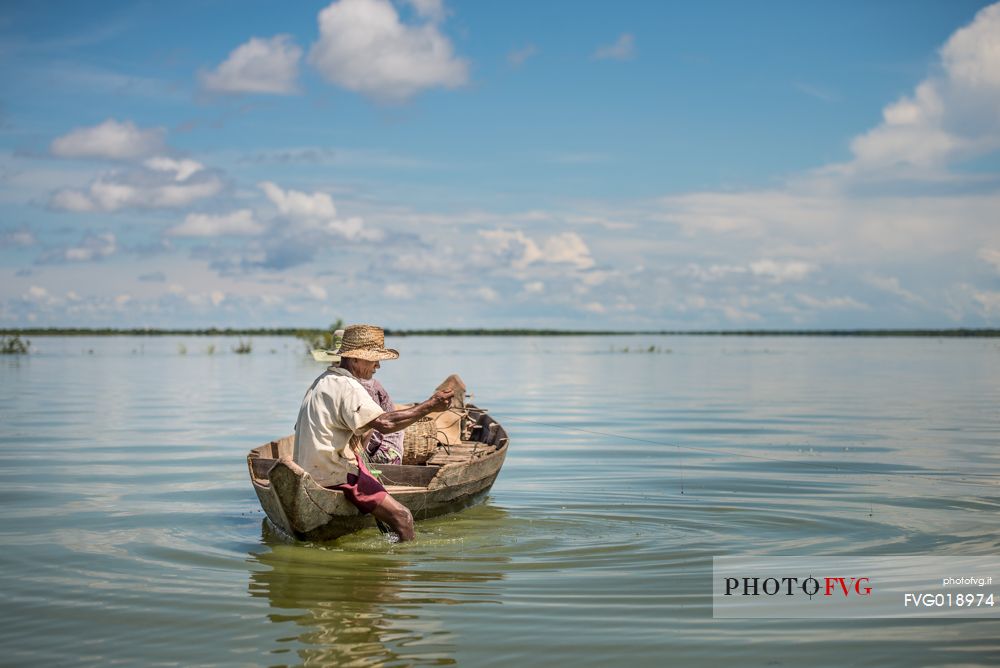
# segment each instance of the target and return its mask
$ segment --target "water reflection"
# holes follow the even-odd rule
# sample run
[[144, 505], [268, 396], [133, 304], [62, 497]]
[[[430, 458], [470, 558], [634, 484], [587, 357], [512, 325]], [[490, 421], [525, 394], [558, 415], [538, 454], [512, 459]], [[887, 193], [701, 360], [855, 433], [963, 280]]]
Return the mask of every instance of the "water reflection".
[[635, 338], [412, 338], [393, 343], [405, 354], [380, 372], [396, 397], [420, 399], [440, 372], [458, 372], [512, 435], [512, 450], [486, 504], [418, 524], [418, 542], [388, 546], [374, 530], [325, 545], [291, 545], [261, 533], [259, 504], [246, 480], [246, 449], [288, 431], [302, 392], [318, 371], [296, 341], [255, 339], [251, 356], [230, 353], [235, 341], [220, 340], [215, 355], [205, 353], [211, 339], [43, 339], [30, 358], [0, 361], [0, 499], [4, 504], [0, 559], [2, 665], [343, 665], [605, 666], [616, 656], [633, 665], [998, 665], [997, 621], [730, 621], [711, 618], [711, 565], [715, 555], [998, 555], [1000, 356], [995, 341], [651, 338], [641, 342], [672, 348], [672, 354], [608, 353], [641, 343]]
[[[483, 525], [505, 520], [506, 512], [496, 508], [483, 509], [469, 522], [447, 517], [418, 524], [419, 545], [393, 545], [372, 529], [326, 544], [292, 543], [263, 519], [261, 531], [264, 550], [250, 552], [249, 595], [267, 599], [271, 609], [268, 618], [276, 624], [295, 625], [289, 633], [276, 633], [278, 646], [270, 651], [275, 657], [294, 652], [303, 665], [451, 665], [456, 663], [455, 652], [460, 643], [455, 630], [449, 629], [434, 608], [464, 604], [500, 604], [489, 584], [503, 579], [503, 573], [490, 568], [510, 560], [490, 554], [488, 559], [467, 559], [491, 532]], [[456, 539], [460, 536], [461, 554], [455, 554]]]

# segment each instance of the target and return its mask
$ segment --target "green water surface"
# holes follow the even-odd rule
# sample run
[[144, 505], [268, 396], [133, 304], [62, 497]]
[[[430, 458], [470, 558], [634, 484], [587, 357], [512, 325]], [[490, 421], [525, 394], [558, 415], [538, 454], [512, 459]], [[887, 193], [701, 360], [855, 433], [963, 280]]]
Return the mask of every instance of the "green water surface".
[[713, 620], [711, 593], [711, 557], [726, 554], [815, 555], [883, 554], [1000, 555], [1000, 344], [993, 340], [649, 337], [399, 338], [400, 360], [385, 363], [377, 375], [398, 402], [423, 399], [448, 373], [457, 372], [512, 437], [506, 464], [487, 501], [473, 509], [420, 523], [416, 542], [393, 545], [373, 529], [325, 545], [289, 543], [267, 526], [247, 477], [244, 458], [250, 448], [290, 432], [303, 391], [321, 369], [292, 338], [257, 338], [249, 355], [233, 354], [234, 340], [191, 337], [36, 338], [31, 356], [0, 358], [0, 662], [4, 665], [255, 665], [680, 666], [759, 665], [986, 666], [1000, 663], [1000, 608], [996, 620]]

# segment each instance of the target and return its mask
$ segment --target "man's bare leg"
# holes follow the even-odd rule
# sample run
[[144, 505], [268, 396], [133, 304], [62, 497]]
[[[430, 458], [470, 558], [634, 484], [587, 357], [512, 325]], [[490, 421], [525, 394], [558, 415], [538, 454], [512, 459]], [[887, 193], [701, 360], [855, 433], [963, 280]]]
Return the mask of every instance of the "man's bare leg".
[[397, 534], [402, 542], [414, 539], [413, 517], [409, 510], [391, 496], [387, 494], [383, 500], [371, 513], [375, 518], [389, 525]]

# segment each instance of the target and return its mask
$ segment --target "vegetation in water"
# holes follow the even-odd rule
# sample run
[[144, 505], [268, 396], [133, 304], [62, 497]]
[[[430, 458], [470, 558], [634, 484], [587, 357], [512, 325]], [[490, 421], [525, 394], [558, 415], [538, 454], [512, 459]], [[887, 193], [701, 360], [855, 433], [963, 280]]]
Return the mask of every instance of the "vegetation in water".
[[186, 355], [187, 353], [187, 347], [183, 344], [178, 344], [178, 351], [179, 355]]
[[233, 352], [237, 354], [248, 354], [252, 352], [252, 341], [248, 339], [245, 341], [240, 337], [238, 345], [232, 348]]
[[650, 345], [647, 347], [637, 347], [633, 349], [628, 346], [618, 349], [613, 346], [609, 347], [609, 352], [614, 353], [625, 353], [664, 354], [672, 353], [672, 349], [668, 348], [664, 348], [654, 345]]
[[210, 356], [214, 354], [216, 350], [216, 346], [214, 344], [210, 344], [207, 348], [206, 350], [206, 354]]
[[295, 336], [304, 341], [308, 352], [314, 349], [331, 350], [339, 348], [340, 340], [335, 335], [336, 330], [344, 328], [344, 323], [342, 319], [338, 318], [335, 322], [331, 324], [328, 330], [314, 330], [306, 329], [296, 330]]
[[3, 336], [0, 340], [0, 354], [9, 354], [14, 355], [29, 354], [30, 341], [26, 339], [22, 339], [18, 334], [11, 336]]

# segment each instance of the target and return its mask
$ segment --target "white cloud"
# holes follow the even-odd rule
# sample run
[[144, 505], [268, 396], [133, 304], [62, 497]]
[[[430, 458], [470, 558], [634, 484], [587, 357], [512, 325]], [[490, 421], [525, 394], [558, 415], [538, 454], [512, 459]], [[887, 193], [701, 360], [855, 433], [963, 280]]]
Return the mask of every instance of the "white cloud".
[[24, 297], [29, 301], [38, 302], [45, 302], [51, 298], [48, 292], [44, 287], [31, 285]]
[[1000, 250], [989, 248], [984, 248], [979, 251], [978, 256], [980, 259], [990, 264], [998, 272], [1000, 272]]
[[799, 293], [795, 297], [800, 303], [810, 308], [823, 310], [832, 309], [850, 309], [867, 310], [871, 308], [868, 305], [860, 302], [849, 296], [831, 297], [821, 297], [817, 298], [807, 294]]
[[813, 225], [824, 224], [836, 217], [837, 209], [830, 209], [831, 199], [829, 194], [813, 192], [806, 189], [784, 191], [776, 190], [737, 192], [697, 192], [665, 197], [660, 200], [665, 221], [678, 224], [683, 228], [684, 232], [692, 236], [704, 231], [720, 234], [746, 236], [760, 236], [776, 224], [802, 225], [805, 220]]
[[410, 285], [401, 283], [393, 283], [385, 286], [383, 290], [383, 295], [392, 299], [411, 299], [414, 293]]
[[591, 313], [600, 315], [606, 313], [607, 309], [602, 303], [595, 301], [594, 301], [583, 304], [581, 307], [583, 310]]
[[267, 39], [255, 37], [232, 51], [227, 59], [213, 71], [200, 73], [201, 86], [211, 92], [286, 94], [294, 93], [297, 87], [298, 65], [303, 50], [292, 41], [291, 35], [283, 34]]
[[916, 304], [923, 304], [924, 300], [920, 297], [912, 292], [902, 287], [898, 278], [873, 274], [869, 274], [864, 278], [869, 284], [883, 291], [897, 296], [908, 302]]
[[627, 60], [632, 59], [635, 55], [635, 44], [634, 35], [627, 33], [622, 33], [613, 44], [605, 45], [598, 48], [592, 55], [593, 60]]
[[74, 261], [90, 261], [97, 258], [106, 257], [114, 253], [117, 249], [117, 245], [115, 235], [109, 233], [88, 238], [82, 246], [71, 248], [66, 250], [66, 259]]
[[443, 0], [406, 0], [407, 4], [412, 6], [418, 15], [433, 22], [439, 22], [443, 20], [447, 12], [444, 6]]
[[281, 214], [290, 217], [303, 220], [317, 220], [333, 218], [336, 216], [336, 208], [330, 195], [320, 192], [308, 193], [292, 190], [284, 190], [272, 182], [263, 182], [258, 185], [264, 192], [267, 197], [278, 209]]
[[[468, 65], [465, 60], [455, 57], [451, 43], [440, 31], [434, 19], [418, 26], [403, 24], [396, 10], [388, 0], [337, 0], [319, 13], [320, 38], [311, 48], [308, 59], [324, 78], [337, 85], [384, 101], [401, 101], [425, 89], [441, 86], [451, 89], [465, 84], [468, 79]], [[427, 17], [439, 3], [416, 2], [418, 12]]]
[[538, 50], [534, 44], [528, 44], [520, 48], [510, 51], [507, 56], [508, 63], [513, 67], [520, 67], [530, 58], [537, 54]]
[[499, 300], [499, 293], [495, 290], [487, 286], [483, 286], [476, 290], [475, 294], [481, 299], [488, 302], [495, 302]]
[[305, 286], [308, 293], [316, 300], [323, 301], [327, 299], [327, 291], [321, 286], [314, 284], [310, 283]]
[[775, 282], [780, 283], [790, 281], [801, 281], [817, 268], [812, 265], [801, 261], [792, 261], [780, 262], [768, 259], [763, 259], [750, 264], [750, 270], [753, 275], [765, 277]]
[[480, 231], [480, 235], [494, 242], [493, 251], [505, 257], [515, 269], [523, 269], [535, 263], [560, 264], [570, 264], [579, 269], [586, 269], [594, 266], [594, 261], [586, 244], [580, 236], [573, 232], [557, 234], [549, 237], [540, 245], [519, 230], [508, 230], [499, 229]]
[[230, 236], [249, 236], [261, 234], [265, 230], [265, 226], [254, 219], [253, 211], [247, 209], [243, 209], [220, 215], [199, 214], [195, 213], [187, 215], [183, 223], [168, 230], [168, 234], [172, 236], [203, 237]]
[[730, 321], [739, 323], [752, 322], [756, 322], [762, 320], [762, 316], [757, 313], [745, 310], [729, 304], [725, 304], [720, 307], [725, 318]]
[[1000, 292], [992, 291], [974, 291], [972, 297], [981, 307], [981, 314], [988, 317], [994, 314], [1000, 314]]
[[54, 156], [70, 158], [95, 158], [121, 160], [133, 159], [163, 151], [165, 130], [161, 128], [139, 129], [131, 121], [119, 122], [114, 119], [109, 119], [96, 126], [78, 128], [63, 136], [52, 141], [50, 149]]
[[523, 293], [530, 295], [535, 295], [542, 294], [545, 290], [545, 286], [543, 282], [539, 281], [533, 281], [524, 284], [523, 289]]
[[580, 275], [580, 282], [589, 287], [599, 286], [618, 276], [619, 272], [615, 271], [601, 270], [591, 270]]
[[847, 170], [902, 167], [922, 169], [937, 167], [955, 159], [990, 152], [1000, 147], [1000, 53], [1000, 3], [981, 9], [971, 24], [955, 32], [941, 49], [941, 72], [926, 79], [917, 85], [913, 94], [901, 98], [884, 109], [882, 123], [854, 140], [851, 145], [855, 158], [853, 163], [843, 167]]
[[37, 261], [42, 264], [59, 264], [67, 262], [89, 262], [99, 260], [115, 254], [118, 250], [116, 236], [112, 233], [103, 233], [101, 234], [88, 234], [78, 245], [54, 249], [42, 255]]
[[967, 85], [1000, 88], [1000, 4], [994, 4], [981, 10], [971, 24], [959, 30], [951, 36], [942, 50], [942, 59], [946, 69], [951, 77]]
[[214, 196], [223, 189], [223, 184], [215, 175], [204, 179], [180, 183], [154, 184], [140, 181], [130, 182], [121, 175], [112, 175], [99, 178], [83, 190], [67, 189], [56, 192], [50, 200], [52, 208], [74, 212], [112, 212], [128, 208], [174, 208], [186, 206], [202, 199]]
[[337, 219], [337, 209], [330, 194], [319, 192], [307, 193], [294, 190], [285, 190], [271, 182], [263, 182], [258, 185], [281, 215], [297, 223], [304, 229], [317, 230], [350, 240], [362, 240], [375, 241], [382, 238], [382, 232], [368, 228], [361, 217], [352, 217], [345, 219]]
[[38, 240], [32, 231], [26, 227], [22, 227], [24, 228], [5, 231], [0, 231], [0, 248], [13, 247], [24, 247], [36, 245]]
[[169, 157], [158, 156], [147, 159], [143, 164], [147, 168], [154, 171], [169, 172], [174, 173], [176, 181], [185, 181], [192, 176], [205, 168], [204, 165], [194, 160], [186, 159], [177, 160]]
[[580, 269], [586, 269], [594, 266], [594, 261], [587, 246], [580, 236], [572, 231], [552, 236], [546, 239], [542, 248], [542, 258], [544, 262], [570, 264]]
[[706, 267], [697, 263], [689, 263], [678, 271], [679, 275], [697, 280], [703, 282], [709, 282], [723, 280], [734, 275], [744, 275], [748, 271], [747, 267], [741, 266], [718, 264], [714, 264]]

